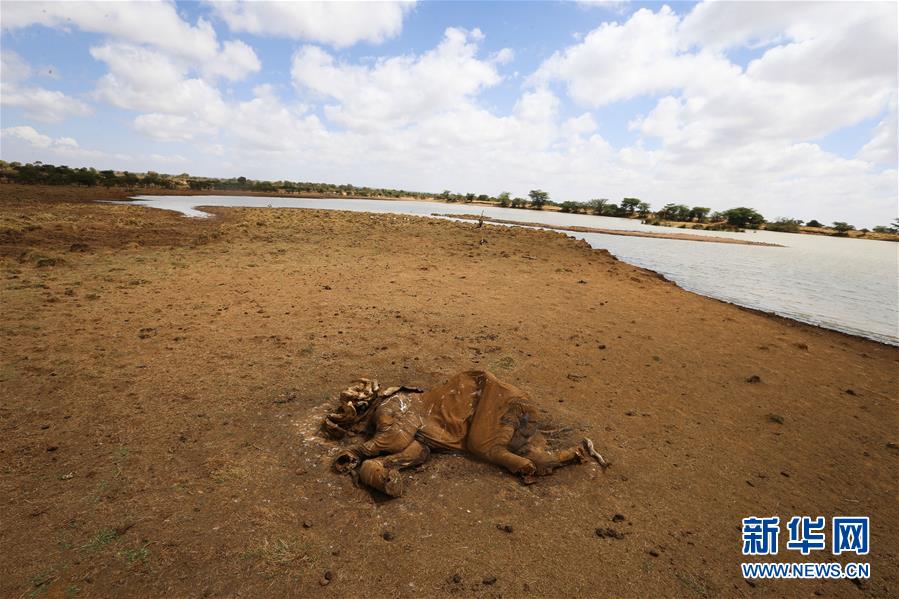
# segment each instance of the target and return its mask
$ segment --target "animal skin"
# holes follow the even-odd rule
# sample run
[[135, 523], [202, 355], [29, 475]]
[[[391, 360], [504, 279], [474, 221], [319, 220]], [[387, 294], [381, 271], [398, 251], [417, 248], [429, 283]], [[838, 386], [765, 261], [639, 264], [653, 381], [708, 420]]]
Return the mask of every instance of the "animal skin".
[[603, 466], [607, 465], [587, 438], [575, 446], [558, 451], [548, 450], [546, 437], [539, 429], [537, 411], [520, 390], [485, 371], [467, 371], [456, 375], [444, 383], [427, 391], [409, 387], [392, 387], [382, 391], [376, 381], [361, 378], [340, 394], [341, 406], [324, 420], [323, 430], [333, 438], [369, 433], [367, 440], [342, 451], [334, 460], [334, 470], [343, 473], [355, 472], [363, 483], [394, 497], [402, 496], [403, 486], [399, 470], [425, 463], [432, 450], [456, 450], [500, 466], [529, 483], [563, 465], [595, 459]]

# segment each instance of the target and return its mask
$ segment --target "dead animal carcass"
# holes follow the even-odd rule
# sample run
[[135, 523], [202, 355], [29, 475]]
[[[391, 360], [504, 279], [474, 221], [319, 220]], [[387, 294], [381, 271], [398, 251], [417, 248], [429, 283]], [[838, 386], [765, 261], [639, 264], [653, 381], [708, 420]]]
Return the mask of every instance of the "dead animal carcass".
[[501, 466], [529, 483], [563, 465], [595, 459], [603, 466], [607, 465], [590, 440], [585, 438], [579, 444], [557, 451], [550, 450], [545, 436], [541, 430], [537, 411], [520, 390], [485, 371], [468, 371], [456, 375], [445, 383], [426, 391], [410, 387], [381, 388], [375, 380], [359, 379], [340, 394], [340, 404], [337, 411], [327, 416], [322, 428], [331, 439], [363, 434], [368, 439], [340, 452], [333, 463], [337, 472], [358, 472], [358, 478], [367, 485], [395, 497], [402, 495], [403, 486], [399, 471], [426, 462], [432, 450], [457, 450]]

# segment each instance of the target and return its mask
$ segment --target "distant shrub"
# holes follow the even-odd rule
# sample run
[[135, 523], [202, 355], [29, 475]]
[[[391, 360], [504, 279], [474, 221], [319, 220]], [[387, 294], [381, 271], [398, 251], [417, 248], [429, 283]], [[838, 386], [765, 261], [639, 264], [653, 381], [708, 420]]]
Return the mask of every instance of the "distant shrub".
[[768, 223], [764, 226], [766, 230], [782, 232], [796, 233], [800, 231], [800, 224], [797, 220], [786, 218], [781, 218]]

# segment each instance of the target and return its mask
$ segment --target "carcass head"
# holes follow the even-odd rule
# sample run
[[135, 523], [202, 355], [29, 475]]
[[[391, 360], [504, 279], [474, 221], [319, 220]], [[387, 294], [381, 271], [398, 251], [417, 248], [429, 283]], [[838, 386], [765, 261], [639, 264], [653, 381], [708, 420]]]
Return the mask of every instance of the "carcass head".
[[378, 403], [380, 386], [376, 380], [358, 379], [339, 394], [339, 405], [337, 410], [327, 416], [323, 423], [323, 431], [332, 438], [341, 438], [347, 435], [356, 434], [364, 430]]

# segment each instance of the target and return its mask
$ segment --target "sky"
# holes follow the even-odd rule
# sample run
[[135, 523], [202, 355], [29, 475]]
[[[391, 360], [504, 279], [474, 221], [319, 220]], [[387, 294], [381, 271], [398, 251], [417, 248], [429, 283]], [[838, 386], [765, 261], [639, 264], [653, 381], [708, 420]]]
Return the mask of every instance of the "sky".
[[531, 188], [545, 189], [555, 201], [637, 197], [658, 208], [669, 202], [723, 209], [750, 205], [766, 216], [850, 222], [859, 226], [885, 225], [897, 217], [897, 39], [896, 2], [418, 2], [4, 2], [0, 3], [0, 159], [222, 177], [330, 182], [421, 191], [526, 195]]

